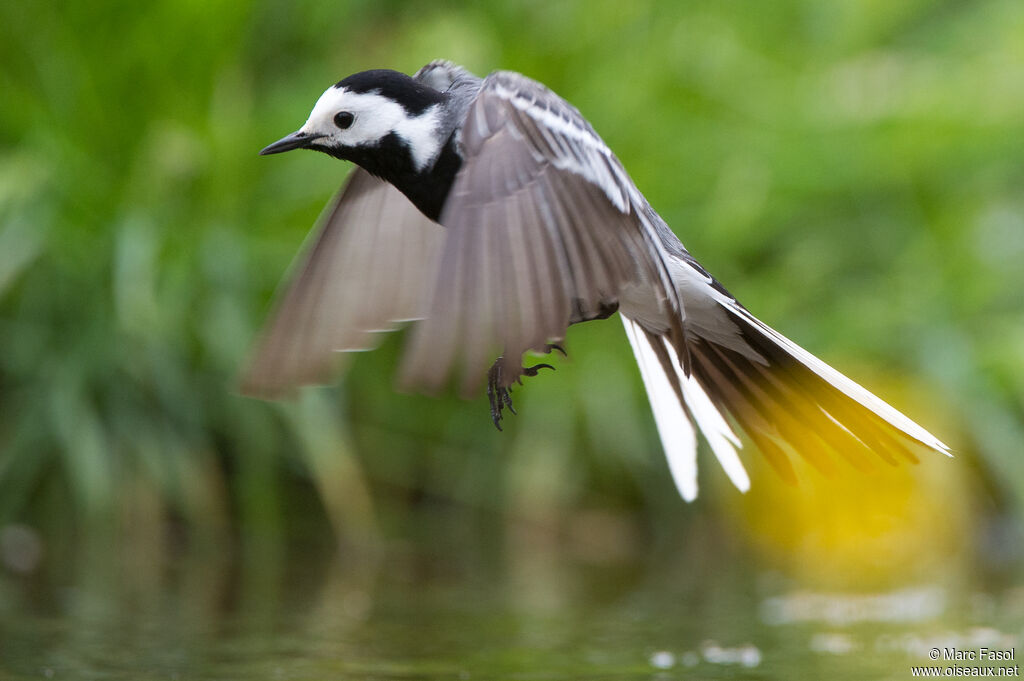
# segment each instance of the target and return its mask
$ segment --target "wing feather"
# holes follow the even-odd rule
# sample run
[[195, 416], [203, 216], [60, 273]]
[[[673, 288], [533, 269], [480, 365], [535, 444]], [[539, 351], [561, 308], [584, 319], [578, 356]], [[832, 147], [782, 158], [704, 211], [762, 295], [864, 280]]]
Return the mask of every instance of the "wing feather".
[[279, 396], [300, 385], [328, 380], [336, 362], [336, 352], [372, 349], [380, 342], [379, 332], [395, 329], [399, 322], [423, 317], [427, 299], [423, 282], [435, 279], [445, 239], [444, 229], [423, 216], [398, 190], [358, 168], [350, 176], [318, 232], [289, 277], [267, 327], [262, 334], [242, 378], [241, 387], [244, 393], [267, 397]]
[[621, 288], [630, 282], [662, 282], [659, 245], [648, 237], [649, 231], [631, 198], [640, 196], [616, 159], [575, 109], [543, 86], [518, 74], [499, 72], [488, 77], [469, 110], [460, 139], [464, 159], [439, 220], [450, 231], [427, 315], [415, 328], [401, 368], [403, 384], [431, 391], [439, 389], [451, 374], [458, 374], [460, 394], [470, 397], [484, 380], [490, 361], [501, 355], [502, 384], [509, 385], [521, 375], [521, 355], [529, 349], [543, 350], [548, 342], [562, 340], [569, 324], [593, 317], [608, 305], [616, 303]]

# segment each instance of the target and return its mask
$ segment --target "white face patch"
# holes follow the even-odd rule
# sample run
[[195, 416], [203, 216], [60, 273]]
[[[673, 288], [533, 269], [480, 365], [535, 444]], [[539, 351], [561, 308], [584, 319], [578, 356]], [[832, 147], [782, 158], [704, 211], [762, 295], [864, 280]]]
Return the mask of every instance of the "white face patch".
[[[408, 147], [416, 170], [421, 171], [439, 155], [444, 141], [440, 135], [440, 114], [439, 105], [433, 105], [418, 116], [410, 116], [402, 106], [394, 101], [377, 93], [354, 93], [341, 88], [331, 87], [322, 94], [300, 131], [309, 134], [320, 134], [325, 136], [318, 143], [327, 146], [369, 146], [375, 144], [390, 133], [395, 133]], [[342, 129], [335, 124], [334, 117], [342, 111], [350, 113], [355, 117], [350, 127]]]

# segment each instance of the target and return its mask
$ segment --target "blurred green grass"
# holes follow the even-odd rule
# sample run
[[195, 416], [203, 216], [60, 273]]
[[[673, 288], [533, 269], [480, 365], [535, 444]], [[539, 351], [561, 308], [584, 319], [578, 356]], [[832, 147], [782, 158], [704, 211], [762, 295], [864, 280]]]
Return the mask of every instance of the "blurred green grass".
[[[455, 504], [482, 517], [509, 512], [544, 518], [595, 504], [659, 521], [681, 515], [630, 354], [616, 323], [585, 325], [569, 333], [570, 360], [518, 393], [520, 414], [502, 436], [492, 430], [484, 404], [395, 394], [391, 374], [402, 339], [357, 359], [339, 388], [310, 390], [295, 404], [265, 404], [235, 395], [232, 382], [287, 265], [348, 168], [320, 154], [257, 158], [260, 147], [298, 126], [323, 88], [351, 72], [380, 66], [412, 71], [433, 58], [451, 58], [482, 74], [500, 68], [518, 70], [546, 83], [582, 109], [692, 252], [760, 317], [885, 395], [954, 446], [968, 474], [997, 497], [1024, 493], [1024, 175], [1024, 6], [1012, 0], [972, 2], [643, 2], [435, 4], [408, 2], [103, 2], [91, 3], [8, 2], [0, 5], [0, 430], [0, 523], [29, 522], [55, 533], [111, 528], [148, 537], [171, 521], [198, 541], [217, 542], [229, 533], [278, 538], [306, 524], [344, 536], [388, 533], [424, 503]], [[703, 467], [702, 481], [721, 477], [714, 464]]]

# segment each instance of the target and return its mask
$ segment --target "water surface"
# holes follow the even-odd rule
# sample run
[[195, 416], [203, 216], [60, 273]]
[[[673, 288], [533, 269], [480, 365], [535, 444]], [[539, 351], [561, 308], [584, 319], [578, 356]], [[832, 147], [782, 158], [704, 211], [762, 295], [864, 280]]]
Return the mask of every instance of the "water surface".
[[455, 523], [445, 522], [370, 548], [337, 547], [320, 541], [307, 546], [191, 549], [157, 553], [92, 545], [69, 553], [62, 567], [25, 576], [8, 571], [0, 582], [0, 669], [8, 679], [674, 679], [911, 678], [911, 665], [927, 665], [931, 647], [1019, 648], [1024, 618], [1024, 590], [1019, 581], [942, 572], [870, 589], [840, 589], [825, 584], [811, 585], [760, 565], [746, 550], [705, 539], [713, 534], [691, 531], [691, 543], [681, 547], [646, 545], [631, 551], [597, 546], [584, 551], [542, 532], [496, 533], [493, 540], [468, 539]]

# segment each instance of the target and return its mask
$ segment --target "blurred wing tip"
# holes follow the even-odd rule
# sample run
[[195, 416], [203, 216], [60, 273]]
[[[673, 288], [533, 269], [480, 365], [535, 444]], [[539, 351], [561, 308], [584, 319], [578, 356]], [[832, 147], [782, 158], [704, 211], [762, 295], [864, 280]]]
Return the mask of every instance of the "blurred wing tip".
[[410, 360], [410, 349], [407, 349], [394, 380], [394, 387], [396, 391], [406, 394], [412, 394], [416, 393], [434, 397], [439, 396], [446, 384], [447, 371], [441, 372], [427, 371], [422, 363]]
[[235, 383], [235, 389], [242, 396], [269, 401], [288, 400], [296, 398], [303, 387], [334, 385], [339, 374], [339, 352], [330, 352], [320, 363], [296, 363], [272, 361], [257, 352], [257, 359], [249, 362]]
[[297, 391], [296, 387], [262, 379], [247, 374], [235, 382], [234, 391], [243, 397], [268, 401], [287, 400], [295, 397]]

